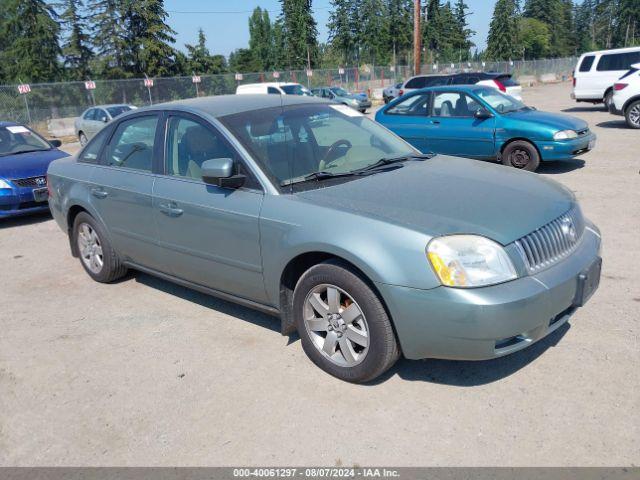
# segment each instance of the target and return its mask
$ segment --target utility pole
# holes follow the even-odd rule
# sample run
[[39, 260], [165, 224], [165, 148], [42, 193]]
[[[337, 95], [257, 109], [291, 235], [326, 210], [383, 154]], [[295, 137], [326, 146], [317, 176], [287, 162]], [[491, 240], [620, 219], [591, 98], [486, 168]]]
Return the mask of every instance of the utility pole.
[[418, 75], [420, 73], [421, 65], [421, 37], [420, 20], [421, 14], [420, 10], [421, 4], [421, 0], [414, 0], [414, 75]]

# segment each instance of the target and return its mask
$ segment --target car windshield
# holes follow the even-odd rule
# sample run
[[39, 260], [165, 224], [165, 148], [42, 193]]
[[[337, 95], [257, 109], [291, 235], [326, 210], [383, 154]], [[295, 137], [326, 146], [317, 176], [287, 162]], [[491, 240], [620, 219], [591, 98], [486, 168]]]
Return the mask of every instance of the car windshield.
[[339, 87], [333, 87], [335, 88], [331, 88], [331, 90], [335, 95], [340, 96], [347, 96], [351, 95], [345, 90]]
[[495, 89], [491, 88], [482, 88], [474, 90], [474, 93], [495, 110], [501, 113], [508, 113], [520, 110], [524, 110], [529, 108], [523, 103], [508, 95], [506, 95]]
[[303, 95], [310, 96], [312, 95], [311, 91], [310, 91], [301, 85], [297, 84], [291, 85], [286, 85], [279, 87], [288, 95]]
[[222, 117], [222, 121], [259, 163], [275, 184], [280, 186], [298, 182], [306, 177], [322, 172], [329, 176], [346, 174], [375, 164], [384, 158], [394, 158], [419, 154], [414, 148], [388, 131], [383, 127], [348, 107], [341, 105], [317, 104], [304, 104], [244, 112]]
[[0, 156], [5, 156], [35, 151], [42, 151], [52, 149], [51, 145], [45, 140], [33, 131], [26, 127], [21, 125], [0, 127]]
[[121, 105], [123, 106], [118, 106], [110, 107], [106, 108], [106, 109], [113, 119], [120, 115], [131, 110], [131, 107], [126, 105]]

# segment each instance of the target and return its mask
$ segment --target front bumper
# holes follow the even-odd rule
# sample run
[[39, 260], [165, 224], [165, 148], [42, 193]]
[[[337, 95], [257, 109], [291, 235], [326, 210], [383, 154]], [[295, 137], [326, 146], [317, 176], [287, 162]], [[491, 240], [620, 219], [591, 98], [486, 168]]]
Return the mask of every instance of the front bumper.
[[34, 200], [33, 189], [24, 187], [25, 188], [0, 189], [0, 218], [17, 216], [46, 211], [49, 209], [48, 202], [37, 202]]
[[570, 159], [579, 155], [586, 153], [594, 148], [597, 137], [592, 131], [588, 134], [581, 137], [569, 140], [555, 141], [538, 141], [536, 144], [540, 152], [543, 161], [560, 160]]
[[551, 333], [567, 321], [577, 308], [574, 303], [579, 286], [578, 276], [599, 259], [600, 238], [593, 226], [587, 228], [579, 245], [571, 255], [553, 266], [533, 276], [527, 276], [499, 285], [473, 289], [460, 289], [441, 287], [425, 290], [376, 283], [393, 319], [403, 353], [408, 359], [435, 358], [466, 360], [482, 360], [500, 357], [522, 349]]

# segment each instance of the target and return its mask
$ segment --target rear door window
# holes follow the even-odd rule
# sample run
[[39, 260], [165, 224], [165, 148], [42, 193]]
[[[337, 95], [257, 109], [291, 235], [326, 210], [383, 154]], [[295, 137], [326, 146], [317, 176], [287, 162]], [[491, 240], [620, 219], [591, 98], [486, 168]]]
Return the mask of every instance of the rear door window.
[[412, 89], [417, 89], [424, 88], [426, 79], [425, 77], [416, 77], [412, 79], [411, 79], [406, 83], [405, 88]]
[[631, 66], [631, 65], [640, 61], [640, 51], [636, 52], [633, 52], [602, 55], [597, 66], [597, 71], [615, 71], [628, 70]]
[[582, 72], [588, 72], [590, 71], [594, 61], [595, 57], [594, 55], [590, 55], [584, 57], [579, 67], [579, 71]]
[[106, 151], [106, 164], [110, 166], [120, 167], [143, 171], [151, 172], [156, 131], [158, 120], [157, 115], [138, 117], [121, 122], [117, 127]]
[[447, 85], [449, 82], [449, 77], [426, 77], [425, 80], [425, 86], [427, 87], [440, 86]]

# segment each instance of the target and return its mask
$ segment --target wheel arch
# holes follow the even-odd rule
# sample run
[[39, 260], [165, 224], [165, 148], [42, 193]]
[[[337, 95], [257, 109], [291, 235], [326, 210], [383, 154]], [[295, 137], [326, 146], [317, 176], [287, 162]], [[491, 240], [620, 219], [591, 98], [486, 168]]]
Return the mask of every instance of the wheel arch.
[[604, 103], [606, 97], [609, 93], [613, 93], [613, 86], [610, 86], [605, 90], [602, 98], [602, 102]]
[[385, 300], [373, 281], [365, 271], [353, 262], [335, 253], [331, 253], [327, 251], [316, 250], [300, 253], [288, 261], [281, 273], [280, 278], [279, 301], [279, 308], [281, 319], [281, 331], [284, 336], [295, 331], [295, 322], [291, 307], [293, 303], [293, 293], [296, 285], [301, 276], [310, 268], [318, 264], [331, 260], [337, 261], [357, 275], [367, 284], [378, 297], [383, 305], [388, 314], [395, 332], [395, 328], [394, 321], [386, 304]]
[[528, 143], [532, 145], [536, 150], [541, 161], [544, 160], [542, 156], [541, 152], [535, 141], [525, 137], [513, 137], [503, 143], [500, 149], [500, 154], [498, 160], [502, 160], [502, 156], [507, 146], [512, 143], [518, 141], [523, 141]]
[[626, 101], [622, 108], [622, 112], [625, 113], [626, 113], [627, 108], [633, 103], [637, 101], [640, 101], [640, 94], [632, 97], [627, 100]]

